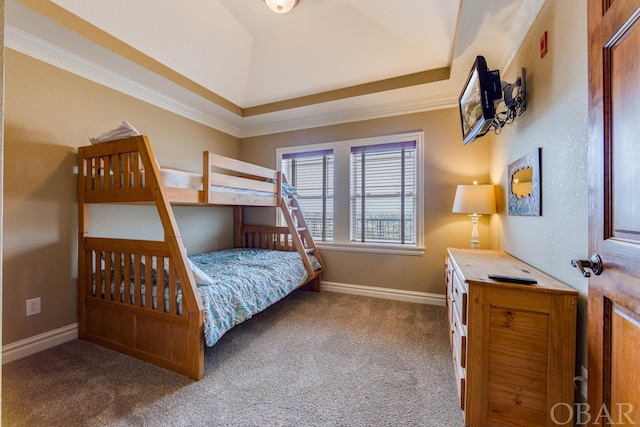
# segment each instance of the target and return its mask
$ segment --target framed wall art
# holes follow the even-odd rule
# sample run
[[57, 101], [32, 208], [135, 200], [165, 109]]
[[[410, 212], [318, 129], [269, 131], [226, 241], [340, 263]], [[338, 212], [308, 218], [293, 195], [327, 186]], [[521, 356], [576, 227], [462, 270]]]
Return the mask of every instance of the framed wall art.
[[508, 214], [515, 216], [541, 216], [541, 206], [540, 159], [540, 148], [537, 148], [528, 154], [515, 161], [508, 165]]

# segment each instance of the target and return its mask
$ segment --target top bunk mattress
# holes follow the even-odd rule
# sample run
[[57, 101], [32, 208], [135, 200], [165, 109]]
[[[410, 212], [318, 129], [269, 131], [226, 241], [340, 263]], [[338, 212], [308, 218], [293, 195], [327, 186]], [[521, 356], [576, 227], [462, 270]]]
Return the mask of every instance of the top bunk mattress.
[[162, 166], [160, 166], [160, 172], [162, 177], [163, 183], [166, 187], [187, 189], [202, 190], [202, 175], [198, 173]]
[[[163, 182], [165, 187], [183, 189], [202, 190], [203, 186], [203, 176], [195, 172], [188, 171], [162, 166], [161, 165], [160, 170]], [[240, 194], [245, 194], [270, 197], [275, 197], [277, 194], [273, 192], [243, 189], [211, 184], [208, 191], [215, 191]], [[283, 182], [282, 189], [284, 194], [288, 196], [292, 196], [296, 195], [296, 189], [289, 185]]]

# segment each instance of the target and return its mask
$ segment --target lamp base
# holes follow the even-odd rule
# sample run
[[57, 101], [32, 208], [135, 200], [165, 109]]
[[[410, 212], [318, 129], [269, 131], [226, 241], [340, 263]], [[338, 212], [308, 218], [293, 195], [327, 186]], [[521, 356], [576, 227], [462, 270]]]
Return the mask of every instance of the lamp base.
[[480, 242], [478, 228], [477, 226], [478, 220], [481, 215], [475, 214], [473, 214], [469, 215], [472, 223], [471, 245], [471, 249], [479, 249], [480, 247]]

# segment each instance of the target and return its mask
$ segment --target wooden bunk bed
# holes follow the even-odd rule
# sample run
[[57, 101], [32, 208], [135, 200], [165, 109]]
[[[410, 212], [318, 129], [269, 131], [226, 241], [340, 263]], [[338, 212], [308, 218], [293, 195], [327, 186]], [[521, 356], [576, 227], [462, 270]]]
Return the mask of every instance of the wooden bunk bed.
[[[203, 330], [205, 312], [192, 267], [193, 263], [188, 259], [172, 209], [172, 205], [223, 205], [235, 207], [235, 248], [257, 248], [298, 253], [306, 271], [305, 277], [296, 287], [307, 285], [319, 292], [324, 264], [309, 232], [295, 197], [285, 195], [283, 190], [286, 180], [280, 172], [207, 152], [203, 154], [203, 174], [186, 174], [189, 180], [201, 180], [201, 186], [185, 185], [180, 188], [165, 186], [163, 182], [172, 180], [158, 165], [147, 137], [143, 135], [78, 148], [78, 208], [79, 242], [78, 299], [79, 337], [183, 374], [197, 380], [204, 375], [204, 343]], [[154, 204], [165, 234], [163, 241], [94, 237], [89, 235], [90, 204]], [[281, 210], [287, 226], [255, 226], [243, 224], [242, 206], [271, 206]]]

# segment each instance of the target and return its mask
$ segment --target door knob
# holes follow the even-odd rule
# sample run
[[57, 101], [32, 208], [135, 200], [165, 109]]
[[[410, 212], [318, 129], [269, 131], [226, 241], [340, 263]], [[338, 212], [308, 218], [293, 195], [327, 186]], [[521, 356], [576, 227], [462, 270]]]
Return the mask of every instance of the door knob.
[[601, 257], [597, 254], [593, 254], [589, 260], [581, 260], [573, 259], [571, 262], [572, 266], [578, 268], [581, 273], [584, 277], [590, 277], [591, 273], [584, 269], [590, 269], [596, 275], [600, 275], [603, 270], [603, 266]]

